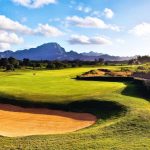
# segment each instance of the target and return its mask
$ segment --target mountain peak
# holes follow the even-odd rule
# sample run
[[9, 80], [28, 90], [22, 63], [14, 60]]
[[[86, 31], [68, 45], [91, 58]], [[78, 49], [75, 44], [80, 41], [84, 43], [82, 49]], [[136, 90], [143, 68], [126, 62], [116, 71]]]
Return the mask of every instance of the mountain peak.
[[37, 47], [38, 48], [42, 48], [42, 47], [46, 48], [50, 47], [49, 48], [53, 47], [54, 48], [62, 48], [58, 43], [54, 42], [50, 43], [45, 43]]
[[102, 53], [94, 52], [95, 51], [91, 51], [89, 52], [85, 52], [81, 53], [82, 55], [89, 56], [99, 56], [104, 55]]
[[64, 48], [59, 45], [58, 43], [54, 42], [50, 43], [46, 43], [39, 46], [35, 48], [31, 48], [27, 50], [28, 49], [23, 50], [19, 50], [15, 52], [11, 51], [7, 51], [3, 52], [0, 53], [0, 58], [4, 58], [13, 57], [17, 59], [22, 59], [27, 58], [31, 60], [76, 60], [76, 59], [92, 61], [96, 59], [103, 58], [105, 60], [119, 60], [126, 59], [128, 58], [114, 57], [116, 56], [102, 55], [101, 53], [97, 53], [92, 51], [88, 53], [80, 53], [80, 54], [75, 51], [66, 52]]

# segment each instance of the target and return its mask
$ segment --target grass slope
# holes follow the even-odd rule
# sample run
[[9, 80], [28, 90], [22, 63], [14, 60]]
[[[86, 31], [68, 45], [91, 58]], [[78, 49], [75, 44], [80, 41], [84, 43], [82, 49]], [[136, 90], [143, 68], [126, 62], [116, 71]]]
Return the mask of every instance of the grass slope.
[[[149, 101], [141, 97], [138, 93], [139, 93], [133, 84], [129, 83], [113, 82], [85, 81], [77, 81], [72, 79], [77, 75], [90, 70], [93, 68], [77, 68], [75, 69], [69, 69], [50, 71], [19, 71], [11, 73], [0, 72], [0, 90], [1, 100], [4, 98], [14, 99], [20, 101], [22, 100], [34, 102], [44, 102], [48, 103], [61, 104], [61, 105], [78, 101], [85, 101], [87, 100], [104, 102], [105, 101], [110, 101], [118, 103], [124, 106], [127, 110], [125, 114], [123, 113], [117, 116], [113, 116], [106, 119], [105, 117], [100, 118], [94, 126], [72, 133], [60, 135], [34, 136], [16, 138], [0, 137], [0, 150], [7, 149], [21, 149], [25, 150], [34, 149], [53, 149], [51, 150], [65, 149], [74, 150], [81, 149], [86, 150], [84, 149], [123, 150], [150, 150], [150, 105]], [[101, 116], [101, 111], [95, 113]], [[117, 66], [113, 68], [109, 67], [109, 69], [117, 69]], [[32, 73], [36, 72], [35, 77]]]

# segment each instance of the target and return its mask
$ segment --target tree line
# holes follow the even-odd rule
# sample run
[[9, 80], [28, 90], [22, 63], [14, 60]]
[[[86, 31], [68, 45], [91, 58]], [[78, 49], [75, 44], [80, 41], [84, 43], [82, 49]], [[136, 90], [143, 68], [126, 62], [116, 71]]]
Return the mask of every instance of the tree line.
[[137, 56], [136, 58], [129, 60], [128, 64], [130, 65], [134, 64], [133, 65], [143, 64], [144, 63], [149, 63], [150, 61], [150, 56], [146, 55], [144, 56]]
[[120, 64], [124, 65], [127, 64], [131, 65], [134, 64], [138, 64], [150, 62], [150, 56], [138, 56], [134, 59], [132, 59], [128, 61], [104, 61], [104, 59], [99, 58], [99, 59], [92, 61], [73, 60], [72, 61], [68, 60], [61, 60], [63, 61], [57, 60], [52, 61], [44, 60], [40, 60], [38, 61], [32, 60], [25, 58], [23, 60], [19, 60], [12, 57], [6, 58], [0, 58], [0, 68], [5, 69], [7, 71], [12, 71], [16, 69], [28, 68], [31, 69], [55, 69], [72, 68], [86, 66], [106, 65], [115, 65]]
[[104, 60], [103, 59], [99, 59], [94, 61], [87, 61], [75, 60], [71, 61], [67, 60], [61, 60], [63, 61], [57, 60], [51, 61], [45, 60], [33, 61], [35, 60], [30, 60], [26, 58], [22, 60], [18, 60], [12, 57], [8, 57], [10, 58], [1, 58], [0, 61], [0, 68], [5, 69], [7, 71], [14, 71], [16, 69], [28, 68], [31, 69], [49, 69], [54, 70], [52, 69], [57, 69], [72, 68], [79, 67], [87, 65], [89, 66], [100, 65], [104, 64]]

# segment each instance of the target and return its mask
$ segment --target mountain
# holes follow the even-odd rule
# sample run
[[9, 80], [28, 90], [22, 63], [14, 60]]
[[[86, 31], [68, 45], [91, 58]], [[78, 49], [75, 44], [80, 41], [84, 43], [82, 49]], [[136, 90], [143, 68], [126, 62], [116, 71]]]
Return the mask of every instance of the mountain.
[[127, 57], [113, 56], [106, 54], [99, 53], [91, 51], [89, 52], [85, 53], [87, 52], [79, 53], [85, 56], [92, 57], [97, 57], [102, 58], [106, 61], [117, 61], [130, 60], [131, 58], [132, 57]]
[[64, 48], [62, 47], [57, 43], [48, 43], [41, 45], [35, 48], [33, 48], [22, 50], [18, 50], [14, 52], [10, 50], [8, 50], [4, 52], [0, 52], [0, 58], [3, 58], [14, 57], [14, 58], [22, 60], [22, 59], [27, 58], [31, 60], [75, 60], [77, 59], [86, 61], [91, 61], [96, 59], [103, 58], [104, 60], [115, 61], [127, 60], [131, 59], [130, 57], [126, 57], [112, 56], [105, 54], [97, 53], [92, 51], [88, 53], [78, 53], [74, 51], [66, 52]]
[[91, 51], [89, 52], [87, 52], [79, 53], [85, 56], [100, 56], [104, 54], [100, 53], [99, 53]]
[[35, 48], [33, 48], [26, 50], [28, 49], [23, 50], [19, 50], [15, 52], [9, 51], [7, 51], [0, 53], [0, 57], [10, 57], [10, 56], [15, 58], [18, 59], [22, 59], [27, 58], [33, 60], [47, 60], [60, 59], [64, 57], [65, 57], [66, 53], [64, 48], [62, 48], [59, 44], [55, 43], [46, 43], [48, 44], [44, 44]]

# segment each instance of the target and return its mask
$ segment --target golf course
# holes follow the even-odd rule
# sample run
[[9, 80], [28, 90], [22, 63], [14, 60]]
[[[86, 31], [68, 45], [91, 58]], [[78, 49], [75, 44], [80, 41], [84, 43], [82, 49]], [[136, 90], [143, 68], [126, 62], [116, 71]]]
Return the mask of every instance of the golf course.
[[[0, 72], [0, 123], [0, 150], [12, 150], [21, 149], [25, 150], [34, 149], [49, 149], [53, 150], [64, 149], [74, 150], [81, 149], [86, 150], [84, 149], [123, 150], [150, 150], [150, 106], [149, 99], [144, 97], [136, 86], [136, 85], [131, 82], [117, 82], [76, 80], [76, 76], [94, 68], [92, 67], [81, 67], [79, 68], [73, 68], [58, 70], [17, 70], [13, 72]], [[95, 69], [100, 68], [104, 68], [113, 70], [117, 70], [121, 66], [107, 66], [103, 67], [95, 67]]]

